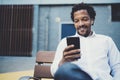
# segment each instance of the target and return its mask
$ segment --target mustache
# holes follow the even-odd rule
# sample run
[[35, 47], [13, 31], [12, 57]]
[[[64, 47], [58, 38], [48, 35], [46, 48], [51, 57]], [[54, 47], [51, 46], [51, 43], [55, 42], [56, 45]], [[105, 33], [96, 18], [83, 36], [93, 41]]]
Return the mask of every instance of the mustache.
[[81, 25], [83, 26], [79, 26], [78, 29], [83, 28], [87, 28], [87, 26], [85, 25]]

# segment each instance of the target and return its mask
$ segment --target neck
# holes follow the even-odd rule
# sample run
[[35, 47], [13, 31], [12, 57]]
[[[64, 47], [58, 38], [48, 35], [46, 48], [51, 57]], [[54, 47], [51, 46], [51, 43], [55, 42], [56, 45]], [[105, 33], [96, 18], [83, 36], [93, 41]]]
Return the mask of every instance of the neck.
[[88, 36], [91, 36], [93, 34], [93, 30], [92, 32], [91, 30]]

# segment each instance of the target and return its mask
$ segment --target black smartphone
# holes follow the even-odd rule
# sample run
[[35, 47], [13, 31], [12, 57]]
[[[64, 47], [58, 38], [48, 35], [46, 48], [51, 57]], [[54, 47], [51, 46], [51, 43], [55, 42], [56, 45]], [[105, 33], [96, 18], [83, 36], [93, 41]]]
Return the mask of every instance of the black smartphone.
[[80, 49], [80, 38], [78, 37], [67, 37], [67, 45], [72, 45], [72, 43], [75, 47], [72, 49]]
[[[74, 48], [71, 49], [80, 49], [80, 38], [78, 37], [67, 37], [67, 45], [72, 45], [73, 43], [74, 47]], [[75, 59], [80, 59], [81, 57], [80, 56]], [[80, 52], [76, 52], [78, 53], [74, 53], [76, 54], [80, 54]]]

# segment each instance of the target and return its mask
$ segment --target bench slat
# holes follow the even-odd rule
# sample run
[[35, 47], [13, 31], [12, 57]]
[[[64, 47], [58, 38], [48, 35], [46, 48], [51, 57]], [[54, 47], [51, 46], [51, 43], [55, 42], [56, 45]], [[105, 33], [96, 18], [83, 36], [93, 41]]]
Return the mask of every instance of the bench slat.
[[55, 52], [56, 51], [39, 51], [37, 54], [36, 59], [37, 64], [38, 63], [43, 63], [41, 62], [48, 63], [52, 63], [54, 58]]

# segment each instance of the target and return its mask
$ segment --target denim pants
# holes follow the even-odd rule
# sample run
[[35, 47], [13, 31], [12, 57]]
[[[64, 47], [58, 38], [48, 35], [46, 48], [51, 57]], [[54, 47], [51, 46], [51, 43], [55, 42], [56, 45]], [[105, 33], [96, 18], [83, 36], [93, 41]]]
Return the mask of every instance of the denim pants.
[[93, 80], [87, 73], [83, 71], [76, 65], [68, 62], [69, 63], [64, 63], [63, 65], [59, 67], [54, 76], [54, 80]]

